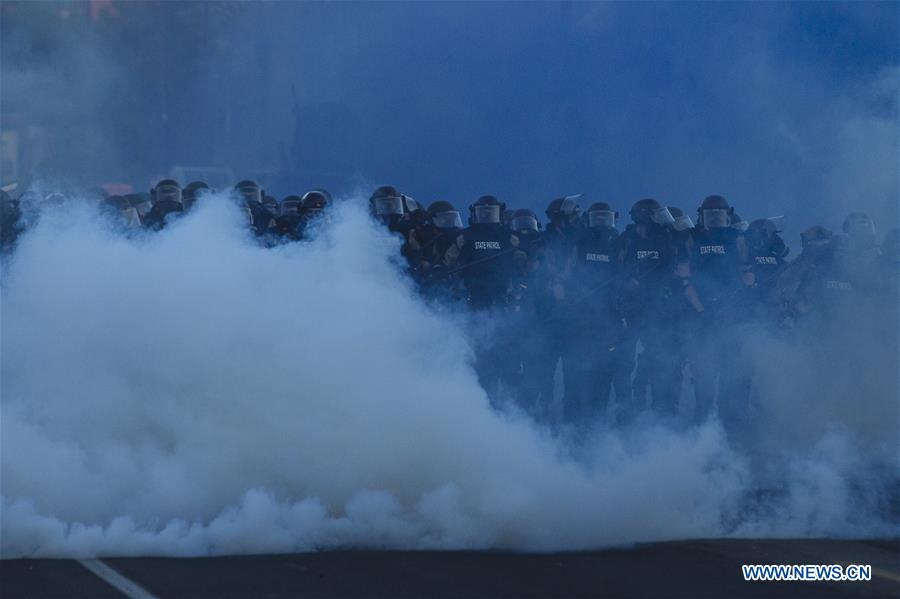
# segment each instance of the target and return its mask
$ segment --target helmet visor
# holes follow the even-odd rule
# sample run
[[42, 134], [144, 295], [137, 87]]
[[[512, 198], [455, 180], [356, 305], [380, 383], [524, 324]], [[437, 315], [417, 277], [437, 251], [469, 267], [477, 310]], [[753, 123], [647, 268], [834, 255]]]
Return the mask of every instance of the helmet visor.
[[156, 198], [158, 202], [163, 201], [170, 201], [181, 202], [182, 198], [181, 189], [175, 186], [167, 186], [158, 187], [156, 193]]
[[473, 213], [474, 215], [474, 222], [480, 224], [498, 224], [501, 222], [500, 217], [500, 206], [494, 205], [480, 205], [474, 207]]
[[529, 215], [524, 215], [513, 218], [511, 222], [511, 229], [515, 231], [521, 231], [528, 230], [539, 231], [537, 219], [533, 216]]
[[655, 210], [651, 213], [651, 220], [655, 223], [661, 225], [669, 225], [674, 224], [675, 220], [671, 213], [669, 211], [667, 207], [662, 207]]
[[869, 238], [875, 236], [875, 229], [873, 223], [867, 219], [856, 219], [848, 222], [847, 233], [851, 238]]
[[730, 226], [730, 216], [727, 209], [705, 209], [702, 211], [703, 219], [703, 223], [706, 228], [725, 228]]
[[615, 212], [604, 210], [595, 210], [588, 213], [588, 224], [590, 228], [615, 228]]
[[281, 215], [295, 214], [299, 214], [300, 203], [294, 200], [291, 200], [282, 202], [281, 207]]
[[462, 228], [462, 222], [461, 217], [458, 211], [448, 211], [436, 213], [432, 217], [432, 221], [435, 227], [442, 229], [453, 229]]
[[683, 231], [694, 228], [694, 224], [691, 218], [687, 215], [683, 215], [676, 218], [673, 226], [676, 231]]
[[248, 187], [246, 188], [239, 189], [239, 193], [242, 198], [247, 202], [252, 202], [261, 203], [262, 199], [261, 191], [257, 188], [252, 188]]
[[403, 202], [401, 197], [382, 197], [374, 200], [375, 211], [377, 216], [402, 215], [403, 213]]

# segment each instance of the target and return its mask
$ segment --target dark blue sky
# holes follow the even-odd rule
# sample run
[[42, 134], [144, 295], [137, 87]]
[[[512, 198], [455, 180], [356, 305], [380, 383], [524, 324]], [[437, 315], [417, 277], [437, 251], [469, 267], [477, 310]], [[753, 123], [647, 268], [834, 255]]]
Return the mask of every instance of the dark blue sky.
[[[885, 230], [898, 220], [898, 89], [900, 85], [900, 2], [581, 3], [553, 2], [124, 3], [104, 34], [54, 41], [58, 51], [37, 77], [12, 78], [4, 63], [4, 101], [20, 90], [34, 110], [34, 89], [67, 102], [51, 104], [54, 115], [96, 125], [91, 155], [116, 177], [143, 182], [174, 165], [230, 166], [237, 176], [269, 179], [270, 189], [279, 196], [321, 184], [340, 192], [390, 182], [424, 202], [446, 198], [464, 207], [482, 193], [495, 193], [512, 206], [542, 208], [557, 195], [585, 192], [587, 201], [607, 200], [624, 212], [636, 200], [647, 195], [693, 211], [705, 194], [727, 195], [746, 218], [786, 213], [791, 233], [816, 221], [835, 228], [849, 209], [868, 210]], [[6, 19], [5, 56], [29, 54], [36, 45], [18, 44], [25, 30]], [[300, 121], [295, 129], [290, 86], [296, 87]], [[289, 177], [275, 175], [288, 161], [303, 168]], [[16, 14], [36, 10], [26, 3]]]
[[[426, 201], [441, 197], [464, 204], [485, 192], [497, 193], [513, 205], [542, 207], [554, 196], [585, 191], [589, 200], [606, 199], [624, 211], [635, 200], [649, 195], [694, 210], [702, 197], [713, 192], [727, 194], [747, 217], [786, 213], [806, 223], [821, 219], [831, 226], [851, 206], [858, 205], [885, 219], [897, 220], [898, 3], [551, 3], [408, 3], [268, 6], [257, 15], [268, 28], [277, 27], [268, 51], [285, 57], [274, 71], [297, 83], [301, 104], [336, 103], [347, 109], [347, 131], [339, 134], [368, 183], [391, 182]], [[312, 117], [306, 127], [312, 148], [330, 144]], [[277, 79], [266, 88], [279, 96]]]

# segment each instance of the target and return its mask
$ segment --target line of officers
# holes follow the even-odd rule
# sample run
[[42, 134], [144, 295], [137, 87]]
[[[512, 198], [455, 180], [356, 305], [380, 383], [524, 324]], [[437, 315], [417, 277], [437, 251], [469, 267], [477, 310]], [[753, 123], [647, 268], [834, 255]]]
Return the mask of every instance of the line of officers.
[[[744, 221], [722, 195], [710, 195], [699, 204], [696, 224], [684, 211], [649, 198], [636, 201], [627, 212], [631, 222], [620, 232], [619, 213], [606, 202], [593, 202], [582, 212], [578, 196], [560, 197], [548, 203], [545, 227], [531, 209], [512, 210], [494, 196], [482, 196], [469, 206], [465, 227], [460, 212], [448, 201], [433, 202], [426, 210], [391, 186], [379, 187], [370, 199], [370, 213], [405, 240], [401, 251], [409, 271], [427, 297], [465, 301], [472, 310], [489, 314], [494, 324], [476, 350], [476, 368], [481, 384], [495, 402], [511, 398], [536, 418], [582, 427], [613, 424], [626, 425], [643, 411], [676, 424], [699, 423], [716, 413], [734, 437], [752, 430], [750, 401], [754, 375], [744, 344], [752, 336], [766, 335], [812, 347], [843, 347], [842, 331], [830, 323], [851, 321], [862, 311], [876, 315], [869, 320], [879, 328], [897, 322], [900, 252], [898, 229], [891, 230], [879, 246], [873, 221], [861, 211], [847, 215], [839, 234], [817, 225], [801, 233], [802, 255], [788, 263], [789, 249], [779, 233], [779, 218]], [[557, 369], [563, 370], [562, 410], [552, 410]], [[694, 392], [692, 414], [682, 404], [683, 390]], [[826, 352], [823, 359], [834, 372], [840, 369]], [[859, 367], [851, 376], [863, 376]]]
[[[712, 194], [698, 205], [696, 225], [687, 213], [649, 198], [636, 201], [628, 212], [631, 222], [620, 232], [619, 213], [606, 202], [595, 202], [582, 212], [577, 195], [552, 200], [546, 210], [546, 227], [530, 209], [512, 210], [494, 196], [482, 196], [468, 207], [467, 224], [452, 203], [438, 200], [425, 207], [392, 186], [381, 186], [369, 198], [370, 215], [402, 240], [399, 260], [425, 297], [435, 301], [465, 303], [471, 311], [489, 315], [493, 326], [477, 344], [475, 365], [479, 380], [493, 401], [512, 399], [533, 416], [586, 427], [608, 419], [625, 425], [643, 411], [681, 422], [701, 422], [716, 411], [728, 430], [746, 429], [753, 375], [742, 356], [742, 342], [750, 329], [819, 345], [832, 324], [864, 309], [898, 311], [899, 231], [893, 228], [878, 245], [874, 223], [863, 212], [850, 213], [838, 235], [818, 224], [801, 233], [801, 256], [788, 263], [789, 248], [779, 234], [778, 219], [743, 220], [724, 197]], [[246, 213], [250, 230], [267, 246], [304, 239], [310, 226], [328, 221], [332, 198], [326, 190], [317, 189], [277, 201], [252, 180], [244, 180], [233, 187]], [[201, 181], [182, 187], [175, 180], [162, 180], [147, 194], [108, 197], [101, 189], [90, 190], [103, 210], [126, 226], [157, 230], [186, 213], [212, 189]], [[13, 200], [3, 193], [3, 246], [8, 249], [21, 229], [22, 206], [38, 204], [44, 209], [67, 201], [62, 194]], [[562, 410], [551, 413], [557, 368], [562, 368], [564, 387]], [[681, 414], [682, 387], [692, 382], [694, 414]]]

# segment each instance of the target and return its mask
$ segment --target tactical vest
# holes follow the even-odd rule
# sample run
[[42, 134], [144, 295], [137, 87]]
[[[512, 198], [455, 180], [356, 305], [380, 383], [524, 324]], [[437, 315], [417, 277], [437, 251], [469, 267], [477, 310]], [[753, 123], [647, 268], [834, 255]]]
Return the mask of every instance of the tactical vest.
[[576, 267], [579, 272], [578, 276], [587, 280], [583, 282], [593, 286], [597, 284], [605, 285], [615, 279], [618, 268], [617, 257], [616, 253], [618, 249], [617, 243], [618, 233], [614, 230], [593, 231], [589, 230], [576, 242]]
[[624, 256], [624, 265], [628, 276], [638, 281], [645, 286], [669, 277], [672, 268], [673, 250], [669, 237], [666, 230], [658, 227], [652, 227], [647, 237], [643, 238], [637, 233], [633, 225], [629, 225], [622, 237]]
[[461, 233], [462, 241], [457, 267], [472, 301], [479, 304], [494, 303], [504, 298], [512, 275], [512, 253], [517, 241], [510, 231], [500, 225], [476, 225], [469, 226]]
[[740, 273], [741, 259], [737, 248], [738, 232], [730, 228], [708, 229], [699, 228], [694, 231], [694, 244], [691, 265], [692, 276], [695, 286], [709, 298], [721, 295], [724, 291], [733, 289], [740, 281]]

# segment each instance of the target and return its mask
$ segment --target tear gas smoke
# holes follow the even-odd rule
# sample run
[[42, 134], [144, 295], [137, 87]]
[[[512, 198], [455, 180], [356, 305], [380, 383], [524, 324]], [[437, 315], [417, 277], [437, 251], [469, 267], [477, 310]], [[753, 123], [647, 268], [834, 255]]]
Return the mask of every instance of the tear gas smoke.
[[[359, 201], [340, 204], [333, 223], [312, 241], [262, 250], [247, 236], [238, 210], [218, 196], [161, 233], [128, 239], [105, 227], [83, 206], [42, 217], [4, 267], [2, 287], [2, 556], [189, 555], [293, 551], [337, 547], [570, 549], [665, 539], [730, 535], [896, 535], [897, 523], [883, 505], [897, 473], [896, 399], [877, 393], [854, 396], [852, 412], [869, 414], [866, 418], [844, 418], [840, 410], [806, 411], [800, 427], [795, 413], [810, 399], [778, 378], [765, 405], [768, 446], [764, 455], [734, 451], [715, 422], [680, 432], [650, 423], [626, 432], [600, 431], [577, 449], [517, 414], [492, 409], [471, 368], [471, 344], [460, 318], [422, 302], [392, 261], [398, 243], [371, 224]], [[791, 356], [775, 356], [780, 373]]]

